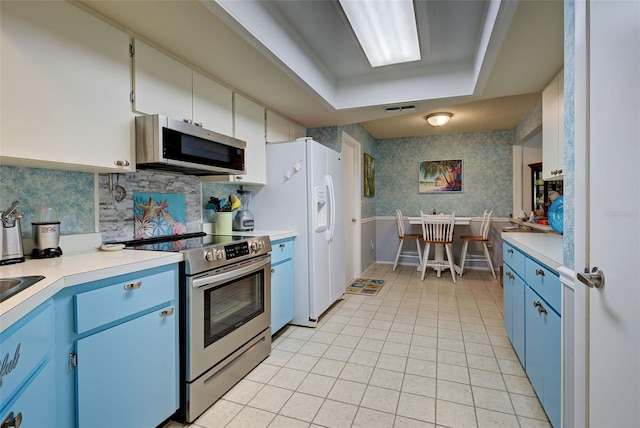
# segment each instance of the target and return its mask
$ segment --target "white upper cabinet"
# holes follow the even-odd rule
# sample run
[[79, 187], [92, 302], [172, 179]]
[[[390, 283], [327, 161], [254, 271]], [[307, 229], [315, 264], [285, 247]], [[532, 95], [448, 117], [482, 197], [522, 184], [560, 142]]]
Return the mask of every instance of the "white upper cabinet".
[[285, 141], [289, 141], [306, 136], [306, 128], [302, 127], [291, 121], [267, 109], [266, 116], [266, 139], [267, 143]]
[[0, 5], [1, 103], [0, 157], [3, 164], [101, 172], [130, 171], [134, 169], [133, 123], [129, 101], [130, 83], [129, 36], [67, 2], [13, 2], [1, 1]]
[[205, 128], [212, 130], [225, 135], [232, 136], [233, 132], [232, 91], [216, 82], [193, 70], [193, 122], [200, 124]]
[[214, 176], [200, 177], [201, 181], [231, 182], [238, 184], [255, 184], [262, 185], [266, 184], [266, 155], [265, 132], [265, 109], [260, 105], [244, 97], [237, 93], [233, 93], [233, 97], [234, 137], [246, 142], [246, 149], [245, 166], [247, 175]]
[[139, 40], [134, 39], [132, 43], [134, 51], [133, 62], [134, 73], [133, 78], [133, 88], [134, 92], [133, 111], [145, 114], [158, 114], [179, 120], [192, 120], [193, 115], [192, 96], [192, 69], [144, 43]]
[[232, 106], [232, 91], [220, 84], [185, 65], [139, 40], [132, 41], [134, 47], [133, 66], [134, 71], [133, 86], [134, 97], [133, 110], [139, 113], [148, 114], [161, 114], [171, 118], [190, 122], [225, 135], [231, 135], [233, 131]]
[[543, 91], [542, 98], [542, 113], [543, 117], [542, 124], [543, 166], [543, 179], [548, 180], [559, 180], [563, 179], [564, 140], [564, 76], [562, 69]]

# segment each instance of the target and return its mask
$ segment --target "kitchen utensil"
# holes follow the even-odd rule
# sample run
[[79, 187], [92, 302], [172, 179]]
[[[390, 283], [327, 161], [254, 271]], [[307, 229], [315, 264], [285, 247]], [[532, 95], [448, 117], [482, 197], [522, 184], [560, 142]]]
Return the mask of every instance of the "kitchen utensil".
[[20, 220], [23, 215], [16, 210], [20, 201], [14, 201], [10, 208], [1, 214], [1, 220], [0, 247], [1, 251], [0, 260], [0, 265], [23, 262], [25, 261], [23, 250]]
[[120, 202], [125, 199], [127, 193], [125, 188], [120, 185], [119, 184], [119, 173], [117, 173], [116, 176], [116, 184], [114, 187], [114, 197], [117, 202]]
[[59, 241], [60, 225], [56, 208], [49, 205], [41, 205], [36, 207], [32, 224], [32, 228], [34, 247], [30, 255], [31, 259], [58, 257], [63, 254], [61, 249], [58, 245]]

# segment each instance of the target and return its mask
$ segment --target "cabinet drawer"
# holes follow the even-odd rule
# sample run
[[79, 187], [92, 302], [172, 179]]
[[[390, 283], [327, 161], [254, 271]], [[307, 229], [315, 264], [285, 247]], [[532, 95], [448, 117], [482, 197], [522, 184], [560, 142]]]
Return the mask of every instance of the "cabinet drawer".
[[281, 240], [272, 242], [271, 264], [274, 265], [285, 260], [289, 259], [293, 257], [293, 242], [292, 238], [287, 240]]
[[74, 295], [76, 322], [76, 332], [79, 334], [92, 329], [175, 299], [175, 282], [174, 271], [172, 270], [151, 275], [138, 277], [101, 288]]
[[526, 256], [517, 249], [509, 244], [505, 242], [503, 245], [503, 257], [504, 263], [506, 263], [514, 270], [516, 274], [523, 278], [525, 277], [525, 260]]
[[51, 354], [53, 338], [54, 312], [53, 307], [50, 303], [46, 303], [27, 315], [16, 324], [0, 334], [0, 362], [2, 369], [0, 376], [0, 410], [12, 398], [26, 379], [32, 375]]
[[556, 273], [538, 263], [534, 260], [527, 258], [525, 268], [526, 276], [525, 280], [528, 285], [539, 294], [542, 298], [548, 302], [556, 312], [561, 313], [561, 287], [559, 277]]

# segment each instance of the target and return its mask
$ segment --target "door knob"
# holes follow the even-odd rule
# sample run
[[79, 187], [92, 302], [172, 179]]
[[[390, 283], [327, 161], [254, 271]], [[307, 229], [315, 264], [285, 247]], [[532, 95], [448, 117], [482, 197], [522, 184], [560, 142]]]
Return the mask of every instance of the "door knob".
[[597, 267], [593, 267], [590, 273], [588, 264], [585, 268], [584, 273], [579, 273], [577, 274], [579, 281], [591, 288], [600, 289], [604, 287], [605, 279], [603, 271]]
[[356, 223], [357, 219], [355, 218], [353, 218], [351, 219], [352, 223]]

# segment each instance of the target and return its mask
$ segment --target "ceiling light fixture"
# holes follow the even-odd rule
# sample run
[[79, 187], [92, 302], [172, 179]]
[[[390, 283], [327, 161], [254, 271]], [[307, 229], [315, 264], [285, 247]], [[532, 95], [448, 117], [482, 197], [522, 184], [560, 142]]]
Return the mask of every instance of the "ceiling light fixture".
[[433, 113], [426, 116], [425, 118], [430, 125], [436, 127], [444, 126], [448, 123], [450, 119], [453, 115], [451, 113], [443, 112], [436, 112], [438, 113]]
[[345, 14], [372, 67], [421, 60], [413, 0], [374, 1], [352, 0], [339, 0]]

